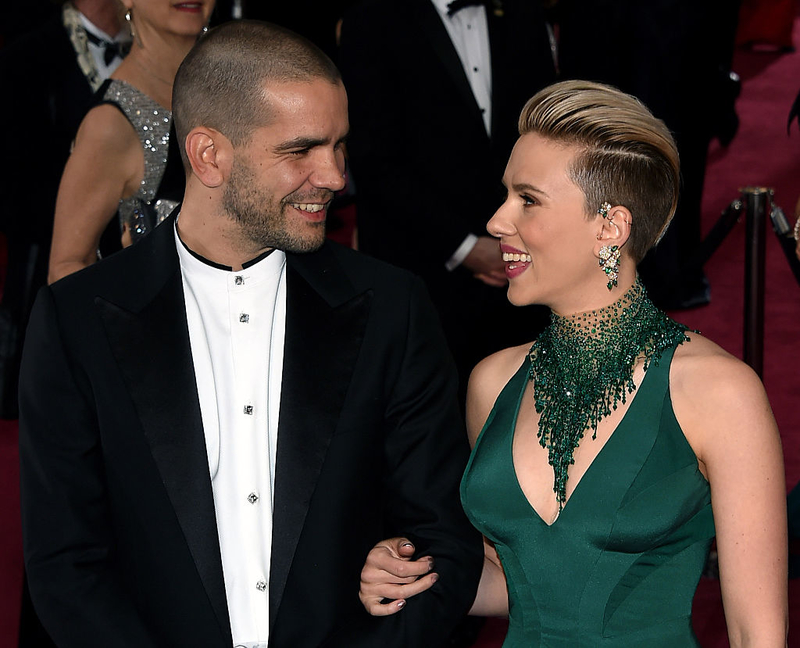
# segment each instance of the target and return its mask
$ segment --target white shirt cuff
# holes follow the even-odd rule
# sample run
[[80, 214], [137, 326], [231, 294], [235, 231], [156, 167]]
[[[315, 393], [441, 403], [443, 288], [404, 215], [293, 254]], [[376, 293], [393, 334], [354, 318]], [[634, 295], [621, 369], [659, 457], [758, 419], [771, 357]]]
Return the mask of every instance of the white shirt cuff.
[[448, 271], [452, 271], [460, 265], [472, 250], [478, 241], [478, 236], [470, 233], [466, 237], [450, 258], [446, 263], [445, 266]]

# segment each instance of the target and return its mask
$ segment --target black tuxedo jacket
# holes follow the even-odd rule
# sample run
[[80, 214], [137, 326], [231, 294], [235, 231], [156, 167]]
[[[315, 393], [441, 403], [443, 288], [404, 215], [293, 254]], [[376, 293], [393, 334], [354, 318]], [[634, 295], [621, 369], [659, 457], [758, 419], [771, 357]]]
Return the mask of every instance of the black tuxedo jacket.
[[348, 146], [356, 190], [360, 250], [422, 275], [437, 308], [464, 384], [474, 363], [498, 349], [531, 340], [546, 317], [539, 310], [518, 310], [508, 304], [505, 289], [485, 286], [462, 266], [449, 273], [444, 265], [468, 235], [486, 236], [486, 224], [503, 200], [502, 176], [510, 153], [518, 136], [518, 116], [527, 99], [556, 78], [544, 19], [535, 0], [503, 0], [486, 10], [490, 44], [492, 87], [492, 126], [490, 139], [460, 60], [440, 17], [430, 0], [407, 0], [403, 3], [371, 0], [346, 13], [342, 24], [340, 64], [349, 99], [351, 131]]
[[[467, 452], [455, 402], [454, 375], [437, 322], [419, 281], [410, 275], [329, 243], [316, 253], [288, 256], [286, 334], [275, 484], [270, 596], [270, 646], [295, 648], [318, 646], [434, 646], [440, 643], [473, 600], [482, 562], [481, 541], [460, 510], [457, 489]], [[171, 218], [143, 242], [41, 291], [31, 319], [21, 374], [20, 452], [25, 555], [32, 598], [42, 621], [59, 646], [232, 646], [211, 487]], [[431, 591], [410, 601], [401, 614], [388, 618], [369, 618], [358, 602], [359, 573], [367, 552], [377, 540], [398, 533], [412, 538], [421, 554], [433, 554], [441, 579]]]
[[11, 236], [40, 244], [49, 250], [56, 196], [60, 179], [79, 125], [92, 104], [93, 90], [77, 64], [77, 56], [62, 22], [61, 10], [52, 15], [45, 24], [23, 36], [0, 51], [0, 81], [6, 93], [6, 100], [0, 102], [0, 122], [7, 125], [5, 141], [13, 155], [4, 156], [0, 164], [0, 183], [4, 204], [0, 227]]
[[517, 123], [521, 108], [534, 93], [555, 79], [555, 72], [544, 20], [535, 0], [505, 0], [496, 3], [497, 10], [487, 9], [491, 62], [492, 96], [492, 126], [490, 139], [459, 57], [431, 0], [408, 0], [402, 3], [372, 0], [348, 12], [342, 23], [340, 63], [350, 102], [351, 133], [348, 144], [358, 196], [360, 244], [365, 251], [426, 275], [444, 271], [444, 265], [468, 234], [486, 235], [485, 225], [499, 205], [503, 195], [501, 180], [508, 157], [518, 136]]

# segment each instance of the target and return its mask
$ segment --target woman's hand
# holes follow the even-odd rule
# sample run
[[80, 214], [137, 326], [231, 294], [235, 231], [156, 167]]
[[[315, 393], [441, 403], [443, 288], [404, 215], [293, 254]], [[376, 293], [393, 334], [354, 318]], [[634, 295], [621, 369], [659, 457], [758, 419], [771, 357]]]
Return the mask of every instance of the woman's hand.
[[361, 583], [359, 597], [367, 612], [374, 616], [385, 616], [397, 613], [404, 607], [407, 599], [427, 590], [438, 580], [438, 574], [432, 571], [434, 564], [433, 558], [428, 555], [411, 561], [415, 549], [414, 545], [407, 539], [400, 537], [381, 541], [369, 552], [361, 574]]

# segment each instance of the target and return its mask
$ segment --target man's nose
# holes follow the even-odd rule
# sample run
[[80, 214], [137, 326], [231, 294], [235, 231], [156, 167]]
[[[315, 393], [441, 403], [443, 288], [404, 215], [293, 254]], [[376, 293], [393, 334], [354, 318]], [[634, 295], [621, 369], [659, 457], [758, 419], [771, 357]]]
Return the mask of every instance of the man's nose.
[[338, 151], [327, 151], [321, 155], [311, 179], [313, 185], [320, 188], [325, 188], [335, 192], [344, 188], [346, 183], [344, 175], [344, 162], [343, 155]]

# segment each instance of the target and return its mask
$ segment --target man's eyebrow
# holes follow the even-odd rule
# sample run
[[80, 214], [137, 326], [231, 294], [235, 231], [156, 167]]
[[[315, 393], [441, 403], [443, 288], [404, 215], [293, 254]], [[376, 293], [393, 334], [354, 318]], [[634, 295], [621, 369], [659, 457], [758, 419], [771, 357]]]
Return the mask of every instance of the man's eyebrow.
[[[273, 149], [278, 153], [297, 150], [309, 150], [316, 147], [326, 145], [329, 140], [325, 139], [300, 136], [293, 139], [280, 143]], [[347, 139], [348, 135], [346, 135], [336, 142], [341, 145]]]
[[309, 149], [326, 144], [327, 140], [323, 139], [306, 137], [301, 136], [278, 144], [275, 148], [275, 152], [283, 152], [293, 150], [304, 150]]

